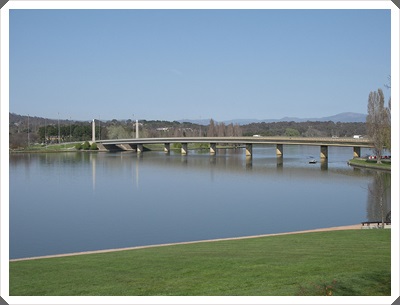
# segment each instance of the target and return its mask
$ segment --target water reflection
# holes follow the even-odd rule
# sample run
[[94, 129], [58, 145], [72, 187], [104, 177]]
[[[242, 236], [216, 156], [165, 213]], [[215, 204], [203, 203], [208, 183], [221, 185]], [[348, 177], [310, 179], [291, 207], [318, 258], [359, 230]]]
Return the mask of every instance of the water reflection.
[[277, 168], [283, 168], [283, 156], [279, 156], [276, 158], [277, 164]]
[[246, 169], [252, 169], [252, 168], [253, 162], [252, 164], [253, 158], [249, 156], [246, 156]]
[[368, 221], [390, 222], [391, 213], [391, 175], [388, 173], [379, 171], [375, 171], [373, 174], [373, 180], [369, 183], [368, 188], [367, 213]]
[[92, 154], [91, 153], [90, 158], [92, 165], [92, 179], [93, 191], [95, 191], [96, 185], [96, 157]]
[[[359, 223], [368, 220], [373, 220], [381, 214], [381, 207], [373, 194], [378, 180], [373, 171], [349, 167], [346, 162], [352, 151], [330, 149], [330, 157], [325, 164], [308, 164], [309, 156], [317, 155], [318, 150], [299, 148], [286, 149], [284, 157], [276, 157], [274, 147], [261, 149], [255, 148], [251, 160], [246, 158], [243, 149], [218, 151], [216, 155], [191, 151], [187, 156], [181, 156], [180, 152], [171, 151], [169, 155], [162, 152], [146, 152], [138, 155], [131, 152], [107, 153], [59, 153], [10, 155], [10, 257], [21, 257], [163, 243], [283, 232]], [[390, 211], [390, 183], [386, 188], [384, 200], [385, 214]], [[390, 174], [386, 174], [386, 180], [390, 178]]]
[[328, 170], [328, 163], [327, 159], [322, 159], [324, 160], [321, 160], [320, 168], [323, 172], [324, 171]]

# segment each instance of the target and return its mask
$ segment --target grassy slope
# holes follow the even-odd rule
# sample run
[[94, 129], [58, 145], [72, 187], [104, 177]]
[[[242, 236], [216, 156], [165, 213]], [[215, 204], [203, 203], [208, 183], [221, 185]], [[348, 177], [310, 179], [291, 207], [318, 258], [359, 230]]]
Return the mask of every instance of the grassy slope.
[[349, 230], [278, 236], [250, 239], [181, 245], [88, 255], [15, 262], [10, 262], [10, 295], [210, 295], [323, 295], [331, 293], [335, 295], [390, 295], [390, 230]]
[[349, 160], [349, 164], [351, 165], [364, 167], [368, 168], [377, 169], [390, 170], [391, 168], [391, 162], [390, 162], [383, 160], [381, 161], [384, 163], [380, 164], [377, 164], [375, 160], [356, 159], [351, 159], [353, 160]]

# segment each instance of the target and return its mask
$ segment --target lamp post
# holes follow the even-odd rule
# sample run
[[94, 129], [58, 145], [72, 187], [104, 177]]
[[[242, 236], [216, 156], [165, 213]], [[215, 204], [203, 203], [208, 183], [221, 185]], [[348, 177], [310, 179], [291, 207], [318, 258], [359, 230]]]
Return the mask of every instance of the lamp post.
[[134, 114], [132, 114], [132, 131], [133, 129], [132, 134], [132, 138], [135, 132], [135, 127], [134, 118]]
[[59, 111], [58, 113], [58, 142], [60, 145], [61, 140], [60, 142], [60, 126], [59, 115]]
[[72, 142], [72, 135], [71, 122], [71, 115], [70, 117], [70, 142]]
[[94, 143], [96, 141], [95, 138], [95, 119], [93, 119], [92, 124], [92, 142]]
[[45, 139], [44, 137], [45, 145], [46, 150], [47, 148], [47, 125], [46, 127], [47, 123], [47, 119], [45, 117]]
[[[137, 118], [136, 120], [136, 129], [135, 136], [137, 140], [139, 137], [139, 124]], [[133, 119], [132, 125], [133, 125], [133, 129], [135, 130], [135, 125], [133, 124], [135, 124]], [[134, 120], [134, 118], [134, 115], [132, 113], [132, 116]]]
[[29, 122], [29, 113], [28, 115], [28, 148], [30, 145], [30, 137]]

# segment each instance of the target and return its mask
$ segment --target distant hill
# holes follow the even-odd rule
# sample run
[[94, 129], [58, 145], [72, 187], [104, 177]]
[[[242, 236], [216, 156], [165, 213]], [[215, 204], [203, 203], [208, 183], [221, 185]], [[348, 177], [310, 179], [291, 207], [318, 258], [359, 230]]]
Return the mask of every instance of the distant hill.
[[324, 121], [343, 122], [366, 122], [366, 119], [367, 115], [365, 114], [349, 112], [345, 112], [333, 116], [322, 118], [325, 120]]
[[[279, 119], [265, 119], [261, 120], [257, 119], [238, 119], [223, 121], [226, 124], [234, 123], [233, 124], [245, 125], [253, 123], [260, 123], [264, 122], [268, 123], [277, 122], [295, 122], [318, 121], [323, 122], [327, 121], [348, 123], [349, 122], [366, 122], [367, 115], [365, 114], [349, 112], [344, 112], [332, 116], [316, 118], [306, 118], [290, 117], [286, 117]], [[209, 125], [210, 119], [195, 120], [185, 119], [184, 120], [180, 120], [177, 122], [188, 122], [203, 125]]]
[[332, 116], [316, 118], [295, 118], [297, 117], [292, 118], [286, 117], [275, 121], [291, 121], [298, 122], [315, 121], [319, 121], [324, 122], [324, 121], [343, 122], [366, 122], [366, 119], [367, 115], [365, 114], [349, 112], [343, 112], [345, 113], [340, 113]]
[[[232, 123], [234, 124], [245, 125], [253, 123], [259, 123], [266, 122], [264, 123], [281, 122], [297, 122], [316, 121], [323, 122], [327, 121], [348, 123], [349, 122], [366, 122], [367, 115], [365, 114], [349, 112], [344, 112], [332, 116], [316, 118], [306, 118], [290, 117], [286, 117], [279, 119], [238, 119], [223, 121], [223, 123], [228, 124]], [[9, 121], [10, 125], [17, 125], [27, 121], [27, 116], [20, 115], [12, 113], [9, 113]], [[30, 117], [30, 123], [37, 125], [42, 125], [46, 119], [47, 124], [54, 124], [58, 123], [58, 119], [53, 119], [38, 117]], [[183, 119], [176, 121], [181, 123], [186, 122], [205, 126], [209, 124], [210, 119]], [[71, 122], [68, 120], [64, 120], [60, 119], [60, 124], [68, 124]], [[221, 122], [215, 121], [219, 123]]]

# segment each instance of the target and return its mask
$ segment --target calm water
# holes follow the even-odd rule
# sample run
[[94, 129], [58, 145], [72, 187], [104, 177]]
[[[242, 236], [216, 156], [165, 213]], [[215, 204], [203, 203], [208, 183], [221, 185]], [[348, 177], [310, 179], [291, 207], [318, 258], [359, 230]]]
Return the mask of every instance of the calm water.
[[[284, 146], [284, 159], [276, 159], [274, 146], [255, 146], [251, 162], [246, 158], [243, 149], [221, 150], [213, 157], [206, 152], [190, 152], [188, 156], [173, 153], [166, 155], [162, 152], [146, 152], [139, 157], [134, 153], [84, 153], [28, 154], [10, 155], [10, 258], [16, 258], [74, 252], [155, 244], [273, 233], [353, 224], [376, 219], [380, 209], [371, 198], [369, 189], [374, 185], [374, 172], [350, 168], [345, 162], [352, 157], [352, 148], [329, 148], [329, 163], [308, 164], [309, 159], [314, 156], [319, 162], [319, 147]], [[390, 212], [390, 195], [384, 208]]]

